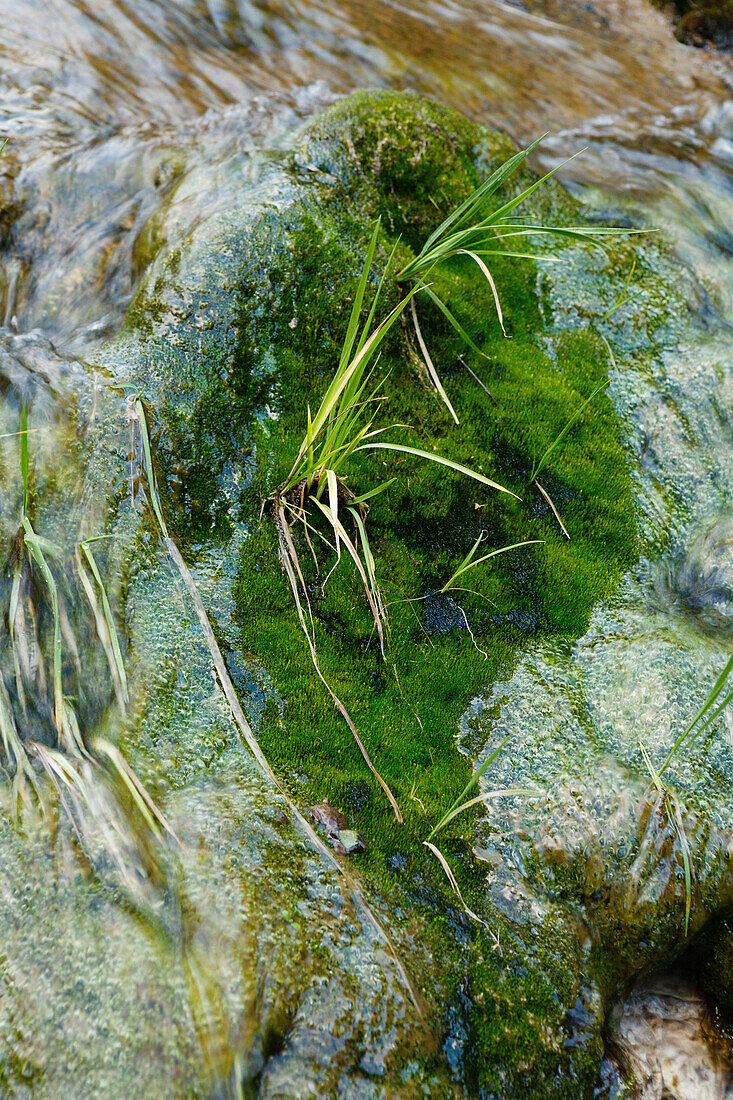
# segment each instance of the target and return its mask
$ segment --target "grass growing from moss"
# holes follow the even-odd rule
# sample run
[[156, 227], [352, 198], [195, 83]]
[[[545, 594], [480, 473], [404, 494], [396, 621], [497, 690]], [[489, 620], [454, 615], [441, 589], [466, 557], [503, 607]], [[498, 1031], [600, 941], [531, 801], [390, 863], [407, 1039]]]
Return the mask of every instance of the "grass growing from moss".
[[[441, 267], [452, 260], [466, 257], [474, 263], [490, 290], [502, 335], [507, 335], [499, 292], [490, 267], [499, 259], [557, 261], [559, 257], [540, 252], [518, 251], [505, 243], [516, 238], [554, 237], [595, 244], [603, 239], [636, 231], [618, 227], [544, 225], [530, 218], [517, 218], [515, 211], [572, 159], [580, 153], [575, 154], [510, 198], [505, 198], [492, 210], [487, 210], [487, 202], [506, 184], [522, 165], [528, 155], [542, 141], [542, 136], [504, 162], [439, 224], [427, 239], [419, 252], [410, 259], [396, 276], [399, 283], [409, 281], [422, 288], [463, 341], [479, 354], [484, 354], [432, 283], [434, 279], [440, 282]], [[417, 339], [430, 375], [441, 397], [456, 423], [458, 417], [445, 391], [424, 339], [413, 299], [411, 309]]]
[[[512, 491], [472, 469], [444, 456], [392, 440], [375, 441], [374, 437], [408, 427], [401, 423], [373, 429], [382, 381], [375, 382], [373, 391], [366, 397], [373, 373], [368, 367], [388, 334], [414, 296], [415, 289], [397, 304], [384, 320], [371, 330], [381, 291], [392, 258], [387, 263], [359, 336], [359, 321], [380, 226], [378, 221], [373, 231], [358, 284], [337, 368], [314, 418], [308, 405], [306, 433], [290, 472], [272, 498], [282, 560], [315, 669], [353, 735], [365, 761], [388, 798], [399, 822], [403, 817], [391, 789], [377, 771], [346, 707], [323, 675], [317, 657], [310, 600], [292, 530], [295, 524], [301, 525], [318, 574], [320, 569], [310, 533], [326, 542], [336, 554], [335, 570], [343, 544], [359, 575], [384, 656], [385, 611], [367, 531], [367, 502], [384, 493], [398, 478], [391, 478], [355, 496], [344, 477], [345, 466], [356, 452], [375, 450], [404, 453], [438, 464], [496, 490], [517, 497]], [[328, 537], [317, 527], [317, 512], [326, 518]], [[354, 527], [353, 537], [344, 525], [350, 520]], [[308, 612], [307, 619], [301, 592]]]
[[[442, 890], [443, 873], [422, 843], [470, 778], [468, 761], [455, 751], [454, 730], [472, 695], [508, 671], [516, 648], [530, 636], [576, 636], [584, 630], [590, 608], [611, 590], [619, 573], [636, 559], [636, 541], [631, 495], [614, 412], [603, 388], [547, 457], [542, 475], [574, 538], [565, 541], [547, 504], [539, 497], [522, 501], [492, 491], [450, 469], [420, 460], [410, 449], [442, 454], [525, 497], [534, 457], [547, 451], [592, 391], [606, 382], [607, 354], [601, 340], [590, 331], [547, 335], [540, 345], [534, 334], [542, 328], [533, 261], [502, 257], [495, 262], [506, 317], [512, 319], [513, 339], [505, 340], [482, 307], [480, 270], [464, 266], [448, 272], [442, 294], [451, 312], [462, 317], [492, 368], [491, 395], [458, 362], [463, 342], [433, 301], [424, 302], [421, 320], [425, 339], [447, 369], [444, 377], [460, 426], [415, 374], [405, 356], [405, 332], [396, 323], [381, 346], [380, 375], [384, 380], [371, 431], [399, 423], [404, 450], [353, 451], [349, 459], [348, 486], [356, 499], [378, 484], [386, 487], [369, 500], [369, 543], [390, 625], [383, 655], [358, 568], [346, 552], [323, 589], [301, 526], [293, 529], [312, 612], [310, 628], [323, 674], [350, 713], [405, 819], [401, 829], [338, 712], [313, 673], [292, 595], [278, 574], [279, 540], [275, 524], [254, 525], [244, 545], [236, 591], [239, 644], [244, 654], [264, 661], [285, 704], [284, 715], [266, 709], [258, 739], [272, 766], [300, 805], [326, 800], [346, 812], [366, 838], [370, 851], [358, 857], [363, 868], [381, 879], [409, 863]], [[310, 296], [308, 284], [294, 277], [286, 317], [298, 316], [297, 355], [284, 345], [279, 354], [280, 416], [257, 435], [258, 473], [252, 489], [252, 512], [289, 477], [309, 430], [303, 382], [325, 394], [338, 367], [341, 349], [333, 338], [338, 316], [345, 332], [354, 302], [348, 273], [361, 266], [359, 246], [305, 223], [293, 243], [293, 272], [321, 257], [318, 278], [330, 293]], [[511, 549], [456, 579], [471, 581], [460, 601], [483, 654], [474, 648], [449, 586], [483, 532], [487, 551], [542, 539], [543, 546]], [[466, 895], [460, 837], [469, 833], [477, 805], [446, 824], [440, 845]], [[375, 264], [384, 264], [393, 249], [382, 232], [375, 250]], [[385, 313], [400, 301], [385, 283]], [[409, 251], [399, 245], [400, 264]]]

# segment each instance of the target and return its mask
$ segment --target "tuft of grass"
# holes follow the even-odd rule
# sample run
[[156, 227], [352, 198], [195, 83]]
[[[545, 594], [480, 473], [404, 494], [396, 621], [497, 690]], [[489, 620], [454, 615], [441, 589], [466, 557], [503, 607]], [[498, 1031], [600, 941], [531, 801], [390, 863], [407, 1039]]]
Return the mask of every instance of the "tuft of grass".
[[[317, 659], [313, 616], [307, 586], [294, 539], [294, 527], [300, 525], [319, 574], [318, 558], [310, 535], [320, 538], [337, 555], [333, 570], [341, 559], [341, 548], [345, 548], [360, 577], [383, 654], [386, 615], [366, 525], [367, 501], [382, 494], [395, 480], [385, 481], [357, 497], [351, 490], [346, 479], [346, 465], [353, 454], [362, 451], [395, 451], [438, 464], [515, 498], [512, 490], [444, 455], [376, 437], [408, 427], [399, 423], [374, 429], [374, 419], [381, 400], [382, 381], [373, 381], [374, 367], [370, 367], [388, 333], [409, 304], [413, 306], [418, 287], [414, 287], [376, 327], [372, 327], [384, 283], [392, 261], [391, 255], [360, 330], [359, 324], [380, 227], [379, 219], [374, 226], [353, 300], [353, 304], [337, 367], [314, 418], [308, 405], [306, 432], [291, 470], [272, 498], [281, 557], [316, 672], [349, 728], [367, 764], [389, 800], [398, 822], [402, 822], [402, 814], [391, 790], [376, 769], [346, 707], [325, 678]], [[321, 518], [326, 520], [326, 533], [322, 528]]]
[[[545, 134], [504, 162], [461, 204], [452, 211], [427, 239], [419, 253], [406, 264], [396, 276], [398, 282], [409, 282], [422, 289], [465, 343], [481, 356], [485, 354], [474, 341], [429, 280], [440, 278], [441, 266], [454, 259], [466, 257], [476, 266], [489, 289], [502, 334], [507, 335], [499, 292], [490, 265], [500, 257], [515, 260], [531, 259], [546, 262], [561, 262], [559, 257], [536, 251], [518, 250], [506, 244], [508, 239], [545, 236], [598, 245], [604, 238], [641, 231], [619, 227], [575, 226], [552, 226], [519, 217], [514, 212], [563, 167], [585, 150], [580, 150], [512, 197], [492, 209], [487, 209], [487, 203], [521, 166], [530, 152], [544, 139]], [[442, 385], [424, 340], [413, 300], [411, 308], [416, 336], [430, 375], [440, 396], [457, 424], [458, 417]]]
[[[475, 470], [442, 455], [399, 442], [375, 438], [408, 427], [400, 423], [374, 429], [382, 382], [373, 380], [374, 368], [369, 368], [390, 330], [419, 290], [415, 286], [384, 320], [372, 328], [379, 299], [392, 258], [385, 268], [361, 329], [359, 323], [380, 228], [379, 220], [374, 227], [357, 287], [336, 371], [314, 417], [308, 406], [306, 432], [291, 470], [272, 498], [281, 558], [293, 594], [301, 627], [305, 634], [314, 667], [352, 733], [369, 768], [385, 792], [399, 822], [403, 819], [394, 795], [374, 765], [348, 711], [324, 677], [317, 659], [310, 599], [294, 538], [294, 527], [300, 525], [319, 574], [320, 568], [311, 535], [320, 539], [336, 554], [335, 569], [343, 547], [357, 569], [384, 656], [386, 615], [366, 526], [368, 510], [366, 502], [385, 492], [395, 479], [383, 482], [357, 497], [351, 490], [346, 479], [346, 465], [355, 452], [383, 450], [407, 454], [439, 464], [516, 499], [517, 494]], [[346, 527], [346, 523], [353, 527], [353, 536]]]

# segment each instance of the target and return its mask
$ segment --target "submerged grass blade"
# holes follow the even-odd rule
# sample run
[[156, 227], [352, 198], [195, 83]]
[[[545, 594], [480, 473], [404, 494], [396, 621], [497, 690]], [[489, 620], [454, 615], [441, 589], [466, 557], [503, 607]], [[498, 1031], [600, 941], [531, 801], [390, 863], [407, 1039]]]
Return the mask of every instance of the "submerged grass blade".
[[21, 426], [20, 435], [20, 463], [23, 485], [22, 518], [26, 516], [28, 505], [29, 483], [29, 467], [27, 413], [27, 409], [25, 398], [23, 398], [21, 409], [21, 413], [20, 422]]
[[134, 403], [138, 421], [140, 427], [144, 458], [147, 475], [147, 482], [153, 510], [161, 531], [165, 539], [169, 538], [167, 527], [163, 516], [152, 459], [149, 435], [145, 413], [141, 397], [136, 396]]
[[38, 539], [27, 516], [23, 516], [24, 541], [40, 570], [46, 584], [51, 599], [54, 637], [53, 660], [54, 694], [54, 711], [55, 721], [58, 731], [62, 734], [64, 723], [64, 705], [62, 679], [62, 657], [59, 606], [57, 585], [43, 552], [42, 540]]
[[685, 887], [685, 936], [688, 936], [691, 911], [693, 872], [692, 856], [682, 817], [681, 809], [678, 799], [668, 789], [665, 793], [665, 802], [668, 815], [672, 821], [679, 841], [683, 864]]
[[[659, 770], [661, 776], [669, 765], [676, 754], [685, 742], [692, 734], [698, 723], [707, 715], [721, 694], [733, 669], [733, 657], [731, 657], [721, 672], [712, 688], [696, 715], [677, 739]], [[710, 725], [733, 699], [733, 691], [726, 696], [724, 701], [708, 719], [698, 732]]]
[[105, 739], [97, 738], [92, 744], [92, 748], [98, 753], [106, 757], [114, 767], [154, 835], [161, 837], [159, 826], [180, 844], [178, 837], [151, 797], [147, 790], [128, 763], [118, 748]]
[[82, 542], [82, 548], [83, 552], [88, 561], [94, 577], [99, 587], [105, 619], [109, 633], [115, 664], [126, 702], [128, 698], [127, 678], [116, 625], [105, 587], [90, 546], [87, 542]]

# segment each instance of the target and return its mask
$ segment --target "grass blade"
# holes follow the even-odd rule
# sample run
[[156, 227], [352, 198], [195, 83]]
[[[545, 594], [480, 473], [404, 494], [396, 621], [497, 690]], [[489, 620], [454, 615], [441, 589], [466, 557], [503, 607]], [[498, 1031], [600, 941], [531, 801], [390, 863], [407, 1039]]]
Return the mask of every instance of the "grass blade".
[[414, 297], [410, 304], [412, 317], [415, 331], [422, 354], [431, 378], [443, 401], [457, 424], [459, 423], [459, 419], [441, 383], [440, 379], [424, 341], [418, 320]]
[[20, 421], [21, 425], [20, 436], [20, 463], [23, 486], [22, 517], [26, 516], [28, 505], [29, 481], [29, 465], [28, 442], [27, 435], [28, 431], [27, 424], [27, 408], [25, 398], [23, 398], [21, 409], [21, 416]]
[[536, 481], [541, 471], [555, 450], [586, 409], [598, 394], [609, 385], [609, 381], [606, 379], [595, 388], [590, 395], [575, 412], [555, 439], [546, 450], [539, 461], [534, 466], [529, 481]]
[[62, 680], [62, 663], [60, 617], [59, 613], [58, 592], [55, 580], [44, 555], [42, 547], [37, 538], [28, 517], [23, 516], [23, 527], [25, 535], [25, 542], [32, 556], [38, 565], [49, 592], [52, 606], [54, 637], [53, 666], [54, 678], [54, 712], [57, 729], [61, 734], [64, 724], [64, 706]]
[[457, 895], [466, 914], [483, 926], [488, 928], [488, 924], [467, 906], [463, 898], [457, 881], [447, 861], [438, 848], [429, 841], [422, 842], [437, 858], [455, 894]]
[[[731, 657], [719, 675], [713, 687], [695, 716], [675, 742], [667, 757], [659, 770], [660, 776], [664, 772], [679, 749], [688, 738], [699, 721], [704, 717], [714, 704], [720, 695], [733, 669], [733, 657]], [[724, 703], [717, 710], [712, 718], [706, 724], [705, 729], [724, 708], [733, 697], [733, 692], [727, 696]]]
[[544, 134], [523, 150], [514, 155], [501, 165], [461, 204], [437, 227], [424, 244], [420, 254], [403, 269], [397, 276], [398, 281], [412, 277], [422, 257], [428, 254], [441, 237], [445, 237], [451, 227], [461, 225], [470, 217], [480, 204], [492, 195], [518, 168], [530, 153], [548, 134]]
[[81, 548], [88, 562], [101, 594], [103, 612], [108, 632], [114, 660], [114, 664], [120, 684], [123, 698], [126, 704], [129, 700], [127, 678], [115, 621], [104, 584], [90, 546], [87, 542], [81, 542]]
[[479, 355], [486, 359], [489, 359], [485, 354], [471, 338], [454, 315], [438, 296], [429, 286], [423, 285], [421, 289], [424, 289], [430, 298], [443, 314], [460, 337]]
[[409, 454], [441, 464], [492, 488], [509, 495], [521, 501], [519, 496], [510, 490], [468, 467], [439, 455], [415, 448], [393, 443], [363, 443], [356, 450], [369, 450], [382, 449], [405, 453]]
[[461, 806], [466, 796], [479, 781], [481, 777], [498, 756], [511, 739], [512, 735], [510, 734], [493, 750], [472, 777], [441, 820], [433, 829], [429, 835], [427, 840], [431, 840], [445, 825], [447, 820], [451, 819], [451, 816], [456, 808]]
[[464, 254], [472, 258], [479, 267], [489, 284], [492, 292], [499, 322], [504, 336], [507, 336], [504, 324], [502, 311], [497, 289], [494, 281], [487, 266], [476, 252], [466, 249], [460, 249], [458, 254]]
[[496, 549], [486, 554], [475, 560], [471, 560], [481, 540], [482, 536], [480, 536], [467, 556], [442, 589], [440, 593], [444, 593], [449, 589], [453, 587], [453, 582], [465, 573], [492, 558], [519, 548], [531, 545], [539, 544], [543, 544], [545, 540], [528, 540]]

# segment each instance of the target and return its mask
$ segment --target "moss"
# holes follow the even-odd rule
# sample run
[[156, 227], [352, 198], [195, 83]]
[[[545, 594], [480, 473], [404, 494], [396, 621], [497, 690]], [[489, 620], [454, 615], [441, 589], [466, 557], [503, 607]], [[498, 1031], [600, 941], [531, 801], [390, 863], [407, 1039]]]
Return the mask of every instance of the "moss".
[[[349, 709], [376, 766], [396, 795], [406, 821], [400, 826], [315, 672], [278, 557], [276, 527], [262, 505], [287, 475], [305, 431], [307, 407], [315, 410], [334, 371], [373, 216], [383, 217], [373, 287], [394, 245], [400, 265], [453, 206], [511, 151], [508, 142], [433, 104], [410, 96], [364, 93], [338, 104], [302, 133], [287, 168], [292, 190], [275, 215], [265, 208], [244, 228], [207, 238], [193, 261], [158, 260], [137, 299], [125, 334], [135, 348], [136, 368], [164, 425], [155, 445], [171, 525], [191, 556], [203, 539], [226, 541], [233, 526], [242, 534], [234, 618], [226, 640], [234, 659], [250, 657], [266, 667], [285, 709], [265, 708], [259, 734], [262, 749], [301, 807], [326, 799], [347, 813], [369, 847], [354, 863], [375, 894], [418, 915], [419, 938], [435, 955], [430, 982], [449, 1002], [463, 980], [471, 985], [476, 1058], [470, 1072], [488, 1096], [576, 1097], [588, 1093], [599, 1054], [599, 1013], [592, 1010], [576, 1044], [571, 1020], [586, 1010], [572, 922], [523, 926], [494, 913], [508, 952], [501, 957], [454, 906], [443, 872], [421, 842], [470, 777], [470, 761], [455, 748], [456, 723], [474, 695], [508, 673], [527, 638], [573, 639], [584, 631], [593, 605], [610, 594], [638, 554], [632, 495], [614, 410], [606, 393], [600, 393], [548, 461], [540, 478], [573, 537], [565, 539], [545, 499], [531, 484], [532, 467], [607, 372], [607, 354], [589, 316], [573, 329], [555, 328], [535, 263], [497, 259], [493, 269], [511, 337], [502, 337], [486, 286], [468, 263], [457, 261], [434, 275], [442, 295], [485, 353], [480, 357], [463, 347], [441, 313], [421, 298], [418, 307], [423, 332], [461, 422], [456, 426], [418, 366], [409, 325], [394, 326], [377, 370], [385, 380], [378, 424], [402, 423], [401, 440], [474, 467], [516, 492], [522, 501], [480, 487], [450, 470], [400, 454], [354, 455], [347, 478], [355, 493], [393, 477], [393, 486], [373, 502], [367, 525], [391, 625], [385, 660], [381, 655], [358, 577], [345, 558], [321, 590], [330, 561], [324, 548], [318, 577], [304, 542], [298, 545], [313, 608], [317, 649], [322, 672]], [[442, 839], [469, 905], [486, 912], [486, 881], [468, 852], [476, 819], [466, 815]], [[438, 593], [483, 529], [490, 548], [535, 538], [544, 544], [508, 554], [468, 574], [468, 592]], [[539, 192], [531, 208], [543, 217], [578, 220], [573, 202], [555, 185]], [[160, 729], [148, 730], [157, 752], [190, 763], [175, 739], [175, 715], [161, 711]], [[623, 284], [626, 252], [613, 250], [596, 283]], [[382, 308], [385, 314], [403, 292], [388, 278]], [[194, 746], [191, 758], [226, 752], [219, 743]], [[466, 363], [489, 387], [490, 397], [466, 368]], [[527, 181], [513, 179], [507, 195]]]
[[[391, 625], [386, 661], [381, 656], [358, 577], [344, 560], [321, 592], [305, 543], [299, 547], [310, 588], [320, 668], [349, 709], [377, 767], [396, 796], [406, 821], [400, 826], [312, 667], [286, 580], [279, 567], [274, 523], [255, 526], [243, 547], [236, 589], [238, 647], [265, 663], [286, 703], [283, 718], [264, 722], [259, 736], [266, 755], [302, 806], [325, 799], [347, 812], [370, 845], [358, 868], [384, 895], [443, 897], [441, 905], [422, 904], [446, 955], [455, 955], [455, 934], [445, 923], [446, 886], [442, 871], [420, 842], [470, 776], [469, 763], [455, 750], [456, 721], [476, 692], [507, 671], [526, 636], [578, 636], [596, 602], [609, 595], [638, 554], [630, 486], [613, 406], [601, 393], [548, 461], [541, 478], [573, 536], [567, 541], [543, 497], [530, 485], [531, 468], [607, 371], [607, 352], [591, 325], [575, 331], [546, 330], [534, 263], [497, 261], [494, 273], [513, 336], [501, 336], [486, 290], [469, 265], [457, 263], [440, 275], [442, 292], [488, 358], [468, 353], [437, 310], [420, 301], [421, 326], [461, 421], [457, 428], [414, 364], [407, 324], [387, 342], [379, 370], [387, 379], [379, 424], [407, 423], [401, 439], [475, 467], [521, 495], [522, 502], [488, 491], [442, 467], [396, 455], [354, 456], [348, 482], [359, 493], [392, 476], [397, 480], [371, 507], [368, 529]], [[476, 184], [484, 148], [476, 129], [463, 121], [453, 142], [442, 140], [438, 121], [453, 134], [451, 115], [421, 101], [385, 96], [356, 102], [356, 137], [343, 138], [344, 156], [357, 158], [353, 181], [325, 155], [316, 163], [341, 181], [322, 193], [320, 209], [300, 219], [290, 237], [291, 263], [272, 276], [271, 332], [278, 379], [278, 419], [254, 431], [257, 465], [248, 516], [287, 475], [305, 430], [306, 405], [315, 410], [335, 367], [368, 230], [362, 211], [382, 213], [381, 266], [400, 231], [405, 255], [443, 215], [416, 186], [412, 202], [398, 182], [418, 165], [418, 178], [454, 203]], [[529, 1095], [563, 1063], [567, 1083], [549, 1095], [575, 1097], [591, 1083], [599, 1055], [598, 1020], [585, 1048], [565, 1057], [553, 1037], [538, 1055], [536, 1027], [554, 1036], [579, 996], [577, 966], [547, 947], [553, 934], [544, 929], [532, 948], [536, 958], [536, 991], [517, 970], [517, 998], [498, 993], [507, 968], [491, 957], [472, 968], [472, 986], [486, 988], [474, 1013], [479, 1075], [486, 1095]], [[448, 630], [428, 633], [435, 596], [483, 528], [491, 548], [540, 537], [544, 546], [513, 552], [470, 574], [467, 592], [454, 593]], [[468, 899], [481, 891], [466, 860], [455, 868]], [[487, 382], [490, 398], [463, 366], [461, 357]], [[397, 301], [398, 289], [388, 283], [384, 313]], [[339, 119], [338, 109], [319, 125], [326, 134]], [[470, 821], [458, 821], [453, 835], [470, 834]], [[459, 607], [467, 617], [480, 651], [465, 630]], [[438, 182], [447, 161], [451, 190]], [[309, 154], [325, 137], [307, 136]], [[434, 128], [422, 142], [425, 112]], [[526, 968], [527, 942], [515, 948]], [[323, 551], [321, 580], [331, 564]]]

